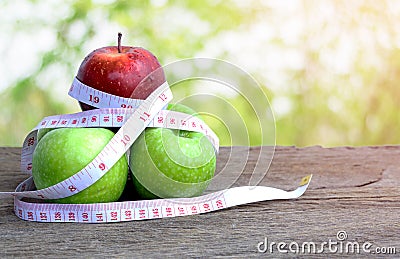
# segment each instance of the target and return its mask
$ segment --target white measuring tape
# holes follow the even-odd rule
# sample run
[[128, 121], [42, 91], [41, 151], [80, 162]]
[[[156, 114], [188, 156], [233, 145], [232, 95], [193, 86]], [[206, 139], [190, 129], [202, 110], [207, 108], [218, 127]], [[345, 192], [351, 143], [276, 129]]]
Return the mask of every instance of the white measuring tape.
[[89, 204], [58, 204], [30, 203], [24, 202], [15, 197], [15, 212], [18, 217], [24, 220], [46, 222], [71, 222], [98, 223], [128, 221], [150, 219], [191, 215], [210, 212], [243, 204], [262, 201], [282, 199], [292, 199], [300, 197], [306, 190], [311, 180], [311, 175], [303, 178], [298, 188], [289, 192], [271, 187], [259, 186], [247, 186], [237, 187], [193, 198], [162, 199], [120, 202]]
[[[204, 122], [195, 117], [177, 112], [162, 110], [172, 98], [172, 94], [166, 82], [159, 87], [145, 100], [134, 100], [127, 98], [123, 98], [99, 91], [83, 84], [75, 79], [68, 93], [79, 101], [99, 108], [108, 107], [116, 107], [112, 108], [99, 109], [73, 114], [51, 116], [43, 119], [26, 138], [22, 147], [21, 164], [21, 171], [30, 174], [32, 169], [32, 155], [37, 143], [37, 133], [39, 129], [69, 127], [121, 127], [96, 158], [84, 168], [69, 178], [57, 184], [41, 190], [36, 190], [32, 176], [19, 184], [14, 192], [0, 192], [0, 198], [14, 196], [14, 211], [19, 218], [32, 221], [57, 222], [88, 222], [92, 223], [125, 221], [189, 215], [208, 212], [247, 203], [266, 200], [283, 199], [290, 199], [299, 197], [306, 191], [311, 179], [311, 175], [304, 178], [296, 190], [289, 192], [270, 187], [256, 186], [246, 186], [233, 188], [193, 198], [162, 199], [90, 204], [57, 204], [30, 202], [23, 201], [22, 198], [48, 199], [56, 199], [71, 196], [83, 190], [96, 182], [125, 154], [136, 139], [146, 127], [163, 127], [201, 132], [206, 136], [218, 152], [219, 146], [218, 137]], [[132, 109], [123, 109], [119, 107]]]

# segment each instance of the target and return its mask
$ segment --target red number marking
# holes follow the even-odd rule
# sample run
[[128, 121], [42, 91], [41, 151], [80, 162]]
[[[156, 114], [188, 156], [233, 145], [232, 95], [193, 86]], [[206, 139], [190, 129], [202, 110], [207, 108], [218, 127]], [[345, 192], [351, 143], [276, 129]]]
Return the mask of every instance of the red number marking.
[[131, 105], [121, 104], [121, 108], [133, 108], [133, 106]]
[[125, 219], [128, 220], [132, 219], [132, 211], [130, 210], [126, 210], [125, 213]]
[[[146, 121], [150, 116], [150, 114], [146, 112], [143, 112], [143, 115], [145, 116], [140, 116], [140, 119], [144, 121], [142, 122], [146, 122]], [[145, 118], [146, 117], [148, 118]]]
[[69, 212], [68, 215], [68, 220], [71, 221], [75, 221], [76, 217], [75, 213], [73, 212]]
[[121, 138], [121, 142], [126, 146], [131, 139], [129, 135], [125, 135], [124, 135], [122, 140]]
[[75, 192], [77, 189], [74, 185], [70, 185], [68, 188], [71, 192]]
[[103, 214], [101, 213], [97, 213], [96, 216], [96, 221], [100, 222], [103, 221]]
[[173, 215], [172, 212], [172, 208], [170, 207], [168, 207], [165, 209], [167, 218], [168, 216], [172, 216]]
[[204, 203], [203, 206], [205, 212], [207, 212], [211, 210], [210, 207], [211, 206], [207, 203]]
[[145, 209], [139, 209], [138, 213], [139, 211], [139, 218], [143, 219], [146, 218], [146, 213]]
[[197, 214], [198, 213], [197, 206], [192, 206], [191, 209], [192, 214]]
[[163, 93], [158, 97], [164, 102], [168, 99], [166, 95]]
[[117, 211], [113, 211], [109, 214], [111, 215], [111, 220], [116, 220], [119, 218], [117, 218], [118, 216], [118, 212]]
[[28, 211], [27, 214], [27, 219], [29, 220], [33, 220], [34, 219], [33, 214], [33, 212], [32, 211]]
[[106, 165], [104, 163], [100, 163], [99, 166], [99, 167], [103, 172], [106, 168]]
[[39, 216], [40, 214], [40, 220], [45, 221], [47, 221], [47, 213], [45, 212], [40, 212]]
[[217, 200], [216, 203], [217, 208], [218, 208], [220, 209], [224, 207], [222, 200]]
[[154, 208], [152, 209], [153, 217], [153, 218], [157, 218], [160, 217], [159, 211], [158, 208]]
[[82, 215], [83, 222], [84, 221], [88, 221], [89, 217], [88, 213], [87, 212], [83, 212]]
[[61, 221], [62, 217], [61, 212], [55, 212], [54, 216], [55, 220], [57, 220]]
[[185, 215], [186, 214], [184, 208], [182, 207], [178, 207], [178, 211], [179, 215]]
[[100, 100], [98, 96], [96, 96], [90, 95], [89, 97], [89, 101], [95, 103], [99, 103]]

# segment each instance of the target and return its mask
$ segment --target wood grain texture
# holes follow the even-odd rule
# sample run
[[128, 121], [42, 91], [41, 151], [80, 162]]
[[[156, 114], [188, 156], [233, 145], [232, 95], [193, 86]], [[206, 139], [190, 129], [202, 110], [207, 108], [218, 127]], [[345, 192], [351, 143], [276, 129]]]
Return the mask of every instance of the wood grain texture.
[[[400, 208], [400, 146], [322, 148], [315, 146], [306, 148], [286, 147], [276, 147], [271, 166], [259, 185], [272, 186], [289, 190], [294, 188], [303, 176], [312, 173], [313, 179], [308, 191], [297, 200], [259, 202], [201, 215], [153, 220], [106, 224], [39, 223], [22, 221], [12, 213], [12, 199], [0, 200], [0, 257], [105, 257], [113, 256], [126, 257], [172, 258], [191, 257], [237, 257], [241, 258], [258, 256], [275, 258], [280, 257], [304, 257], [305, 254], [279, 253], [275, 246], [274, 253], [258, 253], [257, 244], [263, 241], [292, 243], [313, 242], [317, 244], [331, 240], [337, 242], [336, 235], [338, 231], [346, 231], [348, 236], [347, 241], [362, 243], [370, 242], [373, 249], [379, 246], [397, 248], [397, 258], [400, 253], [400, 226], [399, 222]], [[213, 187], [247, 185], [253, 170], [259, 160], [260, 147], [235, 147], [221, 149], [218, 159], [218, 173], [229, 166], [217, 179], [222, 182]], [[0, 191], [10, 191], [27, 176], [19, 172], [20, 148], [0, 148]], [[336, 257], [354, 256], [355, 254], [331, 253], [327, 249], [324, 255], [315, 254], [310, 257], [319, 258], [323, 256]], [[356, 256], [370, 258], [371, 254], [362, 252]], [[273, 149], [267, 149], [271, 156]], [[381, 255], [383, 259], [390, 255]], [[232, 172], [233, 178], [227, 172]]]

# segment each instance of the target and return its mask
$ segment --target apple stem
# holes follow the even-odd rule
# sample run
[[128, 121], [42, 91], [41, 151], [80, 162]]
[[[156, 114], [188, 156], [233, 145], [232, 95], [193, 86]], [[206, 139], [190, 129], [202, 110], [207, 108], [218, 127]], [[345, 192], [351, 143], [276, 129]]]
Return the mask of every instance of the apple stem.
[[121, 42], [122, 34], [120, 31], [118, 34], [118, 53], [121, 53]]

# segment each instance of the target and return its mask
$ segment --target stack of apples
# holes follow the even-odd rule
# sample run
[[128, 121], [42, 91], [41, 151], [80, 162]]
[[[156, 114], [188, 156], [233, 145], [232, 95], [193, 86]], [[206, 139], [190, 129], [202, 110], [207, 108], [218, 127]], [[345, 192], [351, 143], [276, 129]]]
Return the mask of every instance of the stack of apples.
[[[146, 128], [130, 148], [129, 157], [124, 155], [119, 160], [102, 178], [86, 189], [72, 196], [50, 201], [60, 203], [94, 203], [119, 201], [124, 192], [124, 199], [142, 199], [198, 196], [204, 191], [208, 183], [213, 177], [216, 165], [216, 153], [210, 141], [201, 133], [182, 130], [162, 128]], [[135, 99], [145, 99], [159, 86], [166, 81], [162, 67], [156, 57], [145, 48], [126, 46], [121, 46], [121, 34], [118, 34], [118, 46], [107, 46], [95, 50], [85, 57], [80, 66], [76, 78], [83, 83], [95, 89], [117, 96]], [[93, 160], [108, 143], [116, 131], [104, 128], [61, 128], [52, 130], [41, 130], [38, 134], [39, 141], [33, 153], [33, 160], [32, 175], [37, 189], [42, 189], [58, 183], [70, 177], [82, 169]], [[178, 104], [169, 104], [167, 109], [189, 114], [201, 118], [195, 111], [188, 107]], [[83, 111], [96, 108], [83, 103], [79, 103]]]

